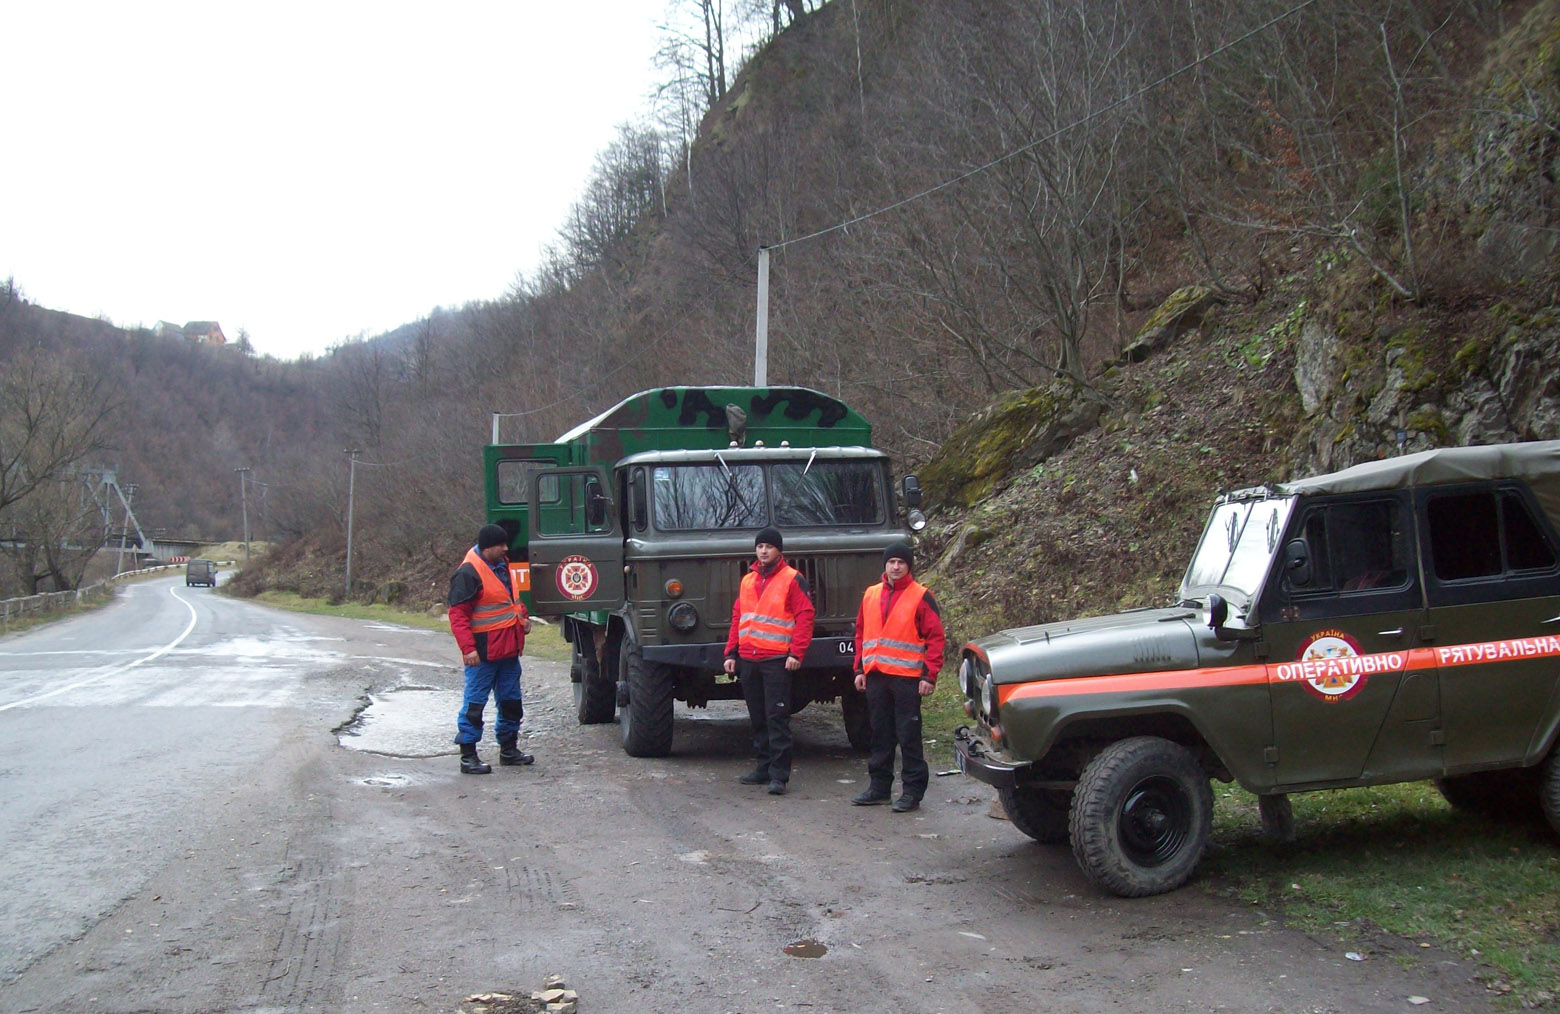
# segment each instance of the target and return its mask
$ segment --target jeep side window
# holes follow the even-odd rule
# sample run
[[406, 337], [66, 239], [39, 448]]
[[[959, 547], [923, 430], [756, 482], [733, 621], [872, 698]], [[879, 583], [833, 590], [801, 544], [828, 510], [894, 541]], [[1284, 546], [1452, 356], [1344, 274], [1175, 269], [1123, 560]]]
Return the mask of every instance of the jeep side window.
[[1549, 569], [1555, 565], [1555, 555], [1522, 499], [1514, 492], [1481, 491], [1434, 496], [1427, 503], [1432, 564], [1435, 575], [1440, 581], [1455, 581], [1497, 576], [1505, 572]]
[[1403, 586], [1409, 574], [1409, 545], [1404, 526], [1404, 515], [1400, 505], [1391, 499], [1332, 503], [1312, 509], [1305, 518], [1303, 528], [1311, 556], [1313, 581], [1301, 591], [1307, 594], [1321, 592], [1359, 592]]

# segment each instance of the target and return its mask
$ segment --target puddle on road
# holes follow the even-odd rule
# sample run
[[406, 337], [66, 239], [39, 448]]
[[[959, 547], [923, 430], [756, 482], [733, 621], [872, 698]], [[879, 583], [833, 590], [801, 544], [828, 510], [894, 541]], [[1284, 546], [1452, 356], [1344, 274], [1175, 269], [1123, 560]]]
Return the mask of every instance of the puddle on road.
[[354, 780], [359, 784], [369, 787], [384, 788], [404, 788], [415, 784], [415, 780], [411, 776], [400, 773], [381, 773]]
[[827, 953], [827, 946], [816, 940], [809, 938], [805, 938], [794, 942], [784, 947], [783, 951], [790, 956], [804, 958], [820, 958]]

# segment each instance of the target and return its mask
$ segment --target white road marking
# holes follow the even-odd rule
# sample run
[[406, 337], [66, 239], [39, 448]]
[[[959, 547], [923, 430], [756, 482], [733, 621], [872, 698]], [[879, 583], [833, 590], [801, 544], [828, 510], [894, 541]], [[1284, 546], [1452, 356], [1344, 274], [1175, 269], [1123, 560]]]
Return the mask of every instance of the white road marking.
[[123, 673], [161, 657], [171, 651], [186, 639], [196, 626], [197, 614], [192, 604], [178, 595], [175, 588], [170, 588], [170, 594], [190, 612], [190, 619], [183, 631], [169, 643], [132, 662], [106, 669], [85, 679], [63, 686], [54, 688], [47, 692], [6, 704], [0, 705], [0, 712], [36, 703], [101, 681]]

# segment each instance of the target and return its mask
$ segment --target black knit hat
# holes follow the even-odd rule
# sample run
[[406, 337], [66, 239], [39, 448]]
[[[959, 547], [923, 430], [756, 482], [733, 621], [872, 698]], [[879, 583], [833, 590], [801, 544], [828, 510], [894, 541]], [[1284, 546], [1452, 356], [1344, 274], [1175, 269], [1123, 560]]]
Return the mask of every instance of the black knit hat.
[[477, 538], [477, 545], [479, 552], [488, 548], [501, 545], [507, 547], [510, 542], [509, 534], [498, 524], [487, 524], [480, 529]]
[[897, 541], [888, 546], [884, 552], [884, 561], [885, 565], [892, 559], [902, 559], [913, 572], [914, 566], [914, 558], [913, 551], [910, 545], [903, 541]]
[[755, 547], [760, 544], [768, 544], [783, 552], [783, 537], [777, 528], [771, 526], [760, 529], [755, 538]]

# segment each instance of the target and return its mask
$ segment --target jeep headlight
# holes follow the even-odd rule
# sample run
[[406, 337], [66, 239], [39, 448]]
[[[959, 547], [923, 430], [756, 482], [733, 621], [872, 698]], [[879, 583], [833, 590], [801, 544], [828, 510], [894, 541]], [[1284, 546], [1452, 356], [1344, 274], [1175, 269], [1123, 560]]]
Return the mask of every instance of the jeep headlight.
[[695, 607], [688, 602], [682, 601], [673, 605], [668, 613], [668, 621], [673, 628], [682, 633], [688, 633], [697, 627], [699, 620], [699, 616]]
[[963, 695], [967, 699], [971, 699], [975, 696], [976, 690], [974, 681], [973, 664], [971, 659], [967, 657], [961, 661], [958, 673], [958, 684]]
[[981, 690], [981, 701], [984, 713], [990, 719], [995, 719], [997, 708], [997, 687], [993, 678], [988, 673], [983, 680]]

